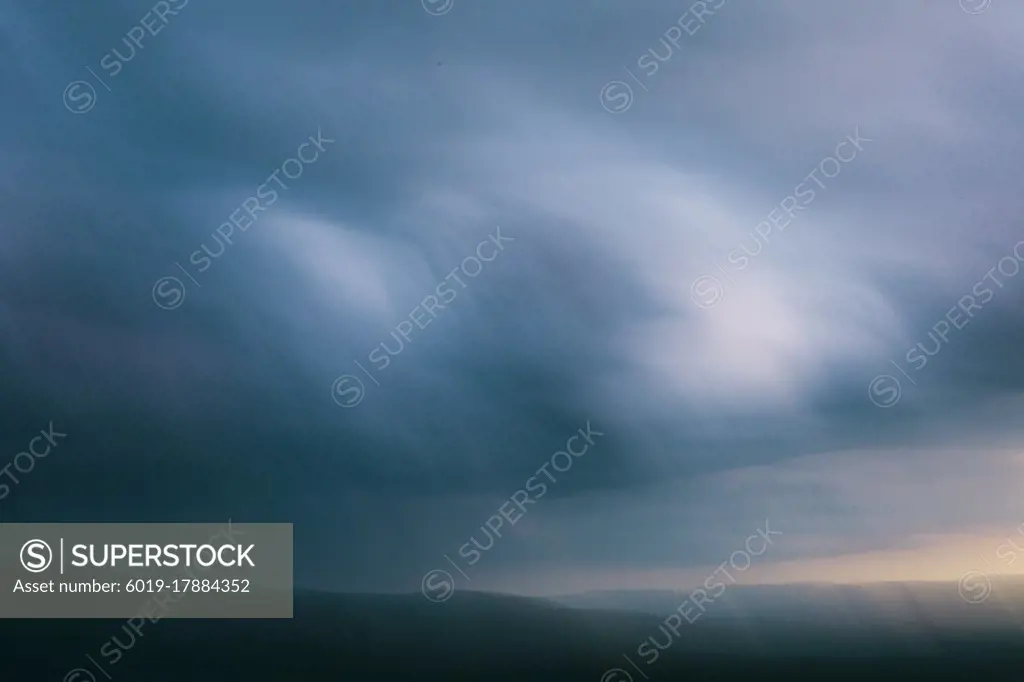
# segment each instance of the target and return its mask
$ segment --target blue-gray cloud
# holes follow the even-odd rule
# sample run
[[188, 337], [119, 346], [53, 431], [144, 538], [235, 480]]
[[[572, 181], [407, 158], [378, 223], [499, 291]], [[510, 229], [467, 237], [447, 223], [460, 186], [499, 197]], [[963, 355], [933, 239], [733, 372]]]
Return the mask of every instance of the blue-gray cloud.
[[[953, 439], [1010, 430], [1012, 418], [974, 420], [970, 407], [1016, 395], [1024, 379], [1018, 356], [1024, 277], [1002, 275], [991, 296], [919, 371], [907, 365], [906, 354], [969, 293], [1024, 237], [1016, 172], [1020, 94], [1007, 86], [1019, 62], [1020, 9], [1000, 5], [973, 16], [956, 6], [894, 9], [881, 1], [848, 9], [794, 0], [757, 8], [722, 2], [692, 35], [673, 29], [691, 9], [666, 0], [572, 8], [555, 3], [459, 3], [439, 17], [414, 2], [385, 8], [311, 1], [211, 5], [176, 0], [153, 36], [153, 3], [12, 10], [0, 25], [9, 51], [0, 75], [11, 105], [5, 109], [0, 183], [7, 207], [0, 261], [0, 364], [5, 380], [4, 446], [11, 453], [51, 418], [70, 434], [67, 448], [0, 502], [6, 518], [295, 520], [300, 554], [297, 573], [342, 586], [394, 586], [418, 579], [409, 569], [460, 543], [588, 420], [608, 435], [549, 491], [551, 524], [594, 495], [613, 495], [627, 512], [657, 484], [673, 480], [686, 495], [678, 513], [706, 513], [716, 502], [696, 493], [705, 477], [736, 469], [781, 466], [801, 456], [904, 446], [939, 424], [957, 424]], [[333, 142], [224, 246], [215, 233], [317, 131]], [[757, 229], [855, 130], [869, 140], [784, 228]], [[420, 329], [407, 320], [497, 228], [513, 240]], [[752, 508], [737, 521], [690, 531], [687, 551], [652, 548], [640, 562], [697, 562], [715, 553], [717, 539], [765, 516]], [[800, 503], [841, 530], [861, 513], [806, 490]], [[868, 385], [880, 373], [902, 381], [900, 403], [884, 410], [869, 400]], [[332, 384], [341, 374], [360, 377], [366, 394], [349, 410], [332, 400]], [[186, 288], [181, 306], [167, 311], [153, 303], [154, 283], [175, 276]], [[615, 79], [632, 87], [631, 107], [613, 115], [601, 104], [602, 87]], [[711, 275], [725, 292], [709, 309], [693, 304], [693, 280]], [[393, 350], [404, 319], [408, 338], [385, 370], [370, 358], [383, 341]], [[566, 558], [599, 560], [600, 531]], [[205, 248], [224, 251], [201, 272], [191, 256]], [[82, 113], [84, 85], [64, 96], [73, 80], [91, 84], [95, 105]], [[728, 257], [742, 245], [756, 256], [741, 270]]]

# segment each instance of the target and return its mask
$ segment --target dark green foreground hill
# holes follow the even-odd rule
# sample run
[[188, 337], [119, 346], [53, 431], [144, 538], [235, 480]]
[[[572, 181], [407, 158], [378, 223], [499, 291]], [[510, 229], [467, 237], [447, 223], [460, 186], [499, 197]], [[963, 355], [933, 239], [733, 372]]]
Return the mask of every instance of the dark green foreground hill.
[[91, 677], [65, 678], [75, 667], [90, 671], [96, 680], [135, 682], [294, 682], [424, 680], [491, 682], [599, 682], [610, 668], [622, 668], [632, 677], [607, 677], [603, 682], [643, 682], [645, 678], [624, 659], [627, 654], [652, 681], [689, 680], [752, 680], [764, 676], [789, 680], [869, 679], [874, 680], [1024, 680], [1024, 633], [1012, 616], [987, 623], [978, 618], [958, 629], [955, 612], [941, 628], [925, 621], [911, 626], [880, 621], [877, 627], [859, 627], [844, 635], [844, 628], [760, 613], [736, 619], [710, 619], [685, 626], [659, 660], [647, 666], [635, 651], [649, 635], [665, 639], [658, 627], [664, 618], [642, 613], [574, 609], [543, 601], [474, 593], [458, 593], [445, 603], [431, 603], [419, 595], [352, 595], [297, 593], [293, 621], [200, 621], [166, 620], [141, 626], [141, 637], [125, 630], [123, 621], [0, 621], [3, 680], [91, 682]]

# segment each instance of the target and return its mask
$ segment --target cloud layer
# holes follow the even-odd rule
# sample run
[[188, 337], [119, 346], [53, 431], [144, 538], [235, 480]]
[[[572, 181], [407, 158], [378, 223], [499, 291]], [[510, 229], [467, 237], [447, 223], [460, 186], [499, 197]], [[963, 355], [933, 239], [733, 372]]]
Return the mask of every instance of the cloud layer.
[[[455, 551], [588, 420], [606, 436], [564, 473], [479, 570], [498, 575], [612, 566], [619, 571], [704, 566], [774, 513], [794, 540], [779, 561], [905, 546], [912, 534], [1020, 523], [993, 493], [1013, 465], [1024, 278], [1016, 275], [1022, 201], [1014, 180], [1022, 141], [1015, 115], [1024, 10], [1002, 3], [972, 16], [956, 5], [900, 8], [875, 0], [852, 7], [793, 0], [756, 8], [725, 2], [695, 25], [688, 7], [663, 0], [600, 3], [583, 11], [556, 3], [458, 3], [437, 17], [413, 1], [402, 7], [309, 1], [208, 4], [176, 2], [12, 10], [0, 25], [10, 52], [0, 75], [15, 105], [5, 109], [0, 183], [7, 208], [0, 251], [0, 358], [4, 377], [3, 451], [14, 455], [51, 420], [69, 439], [0, 501], [7, 520], [278, 520], [296, 523], [297, 578], [342, 589], [411, 589], [442, 554]], [[266, 185], [279, 195], [226, 243], [216, 231]], [[299, 146], [319, 133], [332, 140], [294, 178]], [[943, 516], [919, 516], [934, 487], [959, 502]], [[359, 404], [342, 408], [335, 382], [342, 376], [359, 378]], [[472, 260], [498, 228], [511, 241], [490, 261]], [[892, 485], [884, 524], [871, 506], [879, 492], [867, 478]], [[629, 86], [628, 109], [604, 96], [611, 80]], [[781, 228], [778, 218], [807, 187], [816, 192]], [[972, 447], [979, 463], [971, 478], [958, 465]], [[181, 287], [172, 310], [156, 283]], [[907, 358], [918, 343], [931, 351], [922, 367]], [[445, 304], [425, 313], [431, 295]], [[191, 257], [210, 255], [203, 271]]]

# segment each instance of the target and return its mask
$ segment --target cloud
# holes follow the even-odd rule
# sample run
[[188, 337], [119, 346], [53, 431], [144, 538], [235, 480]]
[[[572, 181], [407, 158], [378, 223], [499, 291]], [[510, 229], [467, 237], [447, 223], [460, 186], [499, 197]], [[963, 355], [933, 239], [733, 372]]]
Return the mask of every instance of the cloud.
[[[578, 9], [499, 2], [430, 16], [415, 2], [397, 10], [305, 1], [281, 7], [189, 4], [111, 77], [99, 62], [141, 18], [142, 9], [17, 11], [0, 26], [18, 55], [0, 77], [22, 106], [5, 114], [0, 184], [10, 197], [0, 239], [0, 367], [6, 375], [3, 443], [12, 454], [28, 433], [59, 415], [79, 446], [1, 504], [14, 518], [263, 519], [298, 523], [299, 575], [348, 586], [395, 586], [418, 581], [409, 571], [472, 532], [588, 419], [608, 434], [593, 456], [571, 471], [523, 528], [522, 543], [573, 536], [563, 555], [509, 554], [568, 566], [654, 517], [645, 500], [662, 483], [690, 502], [671, 513], [708, 515], [732, 497], [701, 491], [708, 478], [761, 468], [771, 491], [796, 490], [799, 513], [822, 519], [800, 549], [807, 556], [893, 545], [934, 523], [901, 506], [891, 534], [860, 533], [872, 489], [863, 484], [843, 497], [823, 482], [793, 484], [823, 457], [841, 470], [861, 452], [886, 453], [915, 472], [929, 467], [903, 449], [946, 424], [951, 448], [982, 434], [1013, 433], [1013, 400], [1024, 380], [1019, 361], [1021, 281], [1011, 276], [910, 382], [894, 368], [919, 341], [1020, 241], [1021, 198], [1015, 184], [1020, 94], [1007, 86], [1019, 61], [1021, 9], [999, 6], [974, 17], [951, 7], [895, 8], [878, 1], [853, 9], [793, 0], [766, 7], [724, 6], [638, 85], [630, 109], [614, 116], [602, 108], [598, 93], [659, 41], [687, 7], [662, 0]], [[237, 207], [318, 128], [337, 142], [203, 273], [179, 271]], [[514, 240], [381, 370], [367, 358], [498, 227]], [[734, 521], [679, 525], [679, 550], [654, 533], [629, 542], [640, 563], [698, 566], [778, 500], [751, 495], [756, 502]], [[759, 236], [758, 227], [856, 129], [871, 140], [786, 227]], [[86, 66], [107, 77], [90, 112], [73, 114], [59, 100], [67, 82], [92, 78]], [[888, 411], [870, 403], [867, 384], [883, 372], [903, 380], [901, 403]], [[345, 373], [362, 378], [366, 395], [353, 410], [332, 401], [332, 382]], [[174, 311], [153, 305], [153, 283], [170, 275], [182, 281], [186, 298]], [[1010, 511], [992, 504], [974, 514], [956, 507], [943, 524], [996, 523]], [[725, 287], [721, 301], [707, 309], [694, 304], [694, 280], [709, 274]], [[891, 473], [893, 503], [903, 488], [923, 497], [911, 476]], [[586, 519], [596, 499], [617, 500], [598, 526]], [[739, 247], [757, 255], [741, 270], [728, 257]], [[942, 480], [951, 499], [966, 485], [951, 475]]]

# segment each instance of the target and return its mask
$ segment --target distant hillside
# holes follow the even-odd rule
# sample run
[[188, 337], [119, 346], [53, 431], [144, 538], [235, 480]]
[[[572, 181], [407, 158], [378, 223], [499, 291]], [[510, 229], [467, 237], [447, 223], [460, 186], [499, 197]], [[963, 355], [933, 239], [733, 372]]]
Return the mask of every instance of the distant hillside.
[[[902, 583], [896, 582], [861, 585], [844, 585], [820, 583], [756, 586], [732, 585], [705, 607], [701, 620], [728, 621], [763, 618], [795, 623], [826, 624], [846, 628], [862, 625], [875, 628], [882, 622], [890, 625], [915, 624], [919, 619], [958, 630], [968, 626], [1011, 625], [1024, 621], [1024, 579], [997, 579], [992, 582], [992, 593], [982, 603], [970, 603], [960, 594], [957, 583], [918, 582]], [[656, 615], [667, 615], [688, 599], [689, 591], [654, 591], [592, 592], [556, 597], [550, 600], [572, 608], [641, 612]]]

